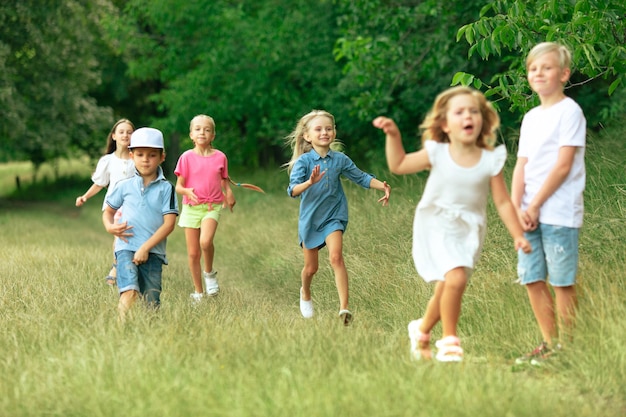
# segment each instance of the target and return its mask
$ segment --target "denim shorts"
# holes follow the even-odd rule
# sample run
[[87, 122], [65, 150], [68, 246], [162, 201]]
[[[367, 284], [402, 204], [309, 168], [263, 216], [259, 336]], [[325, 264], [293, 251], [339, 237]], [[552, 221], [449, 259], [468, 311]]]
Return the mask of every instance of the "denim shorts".
[[123, 250], [115, 253], [117, 265], [117, 283], [119, 294], [130, 290], [134, 290], [139, 292], [147, 303], [157, 306], [160, 304], [160, 296], [162, 289], [162, 267], [164, 263], [163, 257], [156, 254], [150, 253], [147, 262], [136, 266], [132, 261], [135, 251]]
[[532, 246], [532, 252], [526, 255], [522, 250], [518, 250], [518, 282], [524, 285], [549, 279], [551, 285], [557, 287], [565, 287], [575, 285], [578, 266], [578, 251], [579, 229], [567, 227], [549, 225], [540, 223], [536, 230], [524, 233], [526, 238]]
[[201, 223], [206, 219], [213, 219], [218, 223], [222, 209], [222, 202], [219, 203], [191, 205], [187, 204], [183, 205], [178, 224], [181, 227], [198, 229], [201, 227]]

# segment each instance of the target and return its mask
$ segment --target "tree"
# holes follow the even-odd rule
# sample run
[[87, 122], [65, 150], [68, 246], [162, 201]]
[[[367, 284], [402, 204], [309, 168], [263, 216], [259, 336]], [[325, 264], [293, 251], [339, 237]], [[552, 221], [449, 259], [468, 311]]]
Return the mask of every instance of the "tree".
[[[301, 0], [273, 0], [258, 2], [223, 0], [200, 0], [192, 2], [177, 0], [150, 1], [146, 0], [129, 0], [112, 36], [121, 40], [120, 45], [128, 61], [130, 75], [138, 80], [156, 82], [160, 87], [151, 98], [161, 113], [152, 122], [173, 137], [188, 138], [189, 122], [196, 114], [205, 113], [215, 118], [217, 127], [216, 146], [225, 151], [232, 163], [250, 166], [272, 165], [285, 160], [283, 138], [291, 129], [301, 115], [316, 106], [328, 106], [334, 96], [334, 89], [341, 75], [339, 66], [333, 59], [332, 48], [337, 35], [334, 10], [330, 1], [312, 2]], [[191, 142], [187, 139], [181, 146], [190, 148]]]
[[34, 0], [4, 1], [0, 7], [0, 118], [3, 122], [0, 128], [0, 143], [5, 152], [4, 159], [30, 159], [37, 169], [40, 163], [70, 154], [74, 149], [99, 150], [103, 147], [102, 131], [112, 124], [112, 113], [110, 108], [100, 106], [89, 94], [90, 89], [99, 83], [98, 57], [95, 46], [100, 39], [99, 24], [102, 14], [110, 11], [112, 5], [106, 0], [70, 0], [62, 2]]
[[365, 138], [373, 136], [370, 121], [377, 115], [384, 114], [394, 118], [405, 133], [408, 148], [417, 146], [417, 127], [438, 93], [449, 86], [453, 75], [460, 71], [482, 73], [480, 62], [468, 60], [466, 47], [453, 41], [455, 34], [462, 24], [476, 18], [483, 1], [445, 2], [435, 0], [413, 1], [366, 0], [362, 1], [340, 0], [338, 4], [341, 16], [341, 36], [336, 43], [335, 57], [344, 67], [344, 78], [341, 83], [342, 91], [351, 101], [353, 111], [368, 129], [363, 131], [361, 147], [372, 151], [368, 156], [383, 160], [381, 143], [372, 146], [371, 140]]
[[[594, 120], [599, 121], [611, 116], [611, 108], [615, 104], [607, 99], [626, 83], [626, 4], [621, 0], [570, 0], [566, 1], [524, 0], [502, 0], [488, 3], [480, 12], [480, 19], [463, 26], [457, 32], [457, 40], [465, 39], [470, 46], [469, 56], [478, 55], [490, 63], [494, 58], [508, 63], [508, 68], [501, 72], [493, 73], [489, 79], [463, 72], [456, 74], [452, 83], [470, 84], [486, 90], [486, 94], [496, 100], [505, 100], [510, 109], [524, 112], [538, 103], [530, 91], [525, 78], [525, 56], [532, 47], [541, 41], [555, 41], [568, 46], [573, 56], [573, 69], [577, 72], [568, 88], [579, 86], [593, 86], [582, 93]], [[620, 106], [623, 111], [626, 106], [625, 95], [620, 91]]]

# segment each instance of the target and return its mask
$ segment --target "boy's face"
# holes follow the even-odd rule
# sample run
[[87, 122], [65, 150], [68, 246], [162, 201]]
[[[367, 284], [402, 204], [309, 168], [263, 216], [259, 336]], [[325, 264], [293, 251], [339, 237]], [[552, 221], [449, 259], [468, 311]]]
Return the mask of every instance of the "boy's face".
[[211, 120], [207, 118], [198, 118], [192, 122], [190, 133], [190, 137], [194, 143], [198, 146], [209, 146], [215, 138], [215, 128], [211, 122]]
[[539, 56], [527, 66], [527, 78], [532, 90], [541, 96], [549, 96], [556, 93], [561, 93], [565, 82], [569, 79], [570, 73], [569, 68], [560, 68], [559, 57], [556, 52], [551, 52]]
[[130, 154], [134, 162], [136, 168], [143, 178], [155, 175], [159, 166], [165, 160], [165, 154], [162, 149], [137, 147], [131, 150]]

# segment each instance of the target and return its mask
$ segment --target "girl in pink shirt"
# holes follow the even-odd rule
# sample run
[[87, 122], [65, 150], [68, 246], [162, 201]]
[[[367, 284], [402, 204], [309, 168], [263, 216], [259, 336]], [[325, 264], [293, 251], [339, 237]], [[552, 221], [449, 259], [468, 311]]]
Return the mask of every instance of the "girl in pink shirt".
[[[213, 269], [214, 255], [214, 239], [222, 208], [227, 206], [231, 211], [236, 202], [229, 182], [227, 157], [223, 152], [213, 148], [212, 144], [215, 138], [215, 122], [210, 116], [198, 115], [190, 121], [190, 137], [195, 146], [181, 155], [178, 161], [174, 172], [177, 177], [176, 192], [183, 196], [181, 213], [178, 225], [184, 228], [189, 265], [195, 290], [190, 296], [194, 302], [201, 301], [203, 294], [203, 278], [205, 286], [207, 296], [215, 296], [220, 292], [216, 277], [217, 272]], [[201, 270], [201, 258], [205, 269]]]

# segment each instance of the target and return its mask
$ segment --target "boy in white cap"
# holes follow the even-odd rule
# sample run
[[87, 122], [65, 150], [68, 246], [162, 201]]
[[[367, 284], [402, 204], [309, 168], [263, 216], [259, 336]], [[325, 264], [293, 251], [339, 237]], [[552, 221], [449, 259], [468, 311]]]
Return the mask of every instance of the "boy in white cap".
[[[130, 142], [130, 153], [135, 165], [135, 176], [119, 182], [114, 190], [106, 200], [106, 207], [103, 213], [103, 221], [106, 231], [116, 236], [115, 252], [118, 268], [117, 284], [120, 297], [118, 307], [121, 321], [140, 294], [148, 305], [157, 308], [160, 303], [162, 265], [167, 264], [166, 251], [166, 237], [175, 229], [175, 221], [178, 214], [178, 203], [174, 187], [164, 176], [160, 165], [165, 159], [163, 134], [159, 130], [152, 128], [140, 128], [133, 132]], [[122, 217], [117, 223], [114, 219], [115, 212], [123, 205], [124, 209]]]

